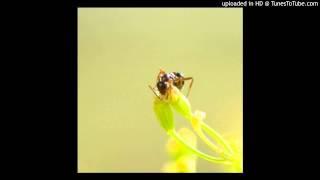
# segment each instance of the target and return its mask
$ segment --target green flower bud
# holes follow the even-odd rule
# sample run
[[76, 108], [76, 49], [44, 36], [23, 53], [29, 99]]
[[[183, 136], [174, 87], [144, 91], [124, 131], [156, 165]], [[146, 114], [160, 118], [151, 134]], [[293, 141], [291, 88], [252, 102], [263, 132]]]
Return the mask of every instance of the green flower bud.
[[[189, 156], [193, 157], [195, 156], [192, 151], [191, 151], [183, 145], [175, 140], [174, 138], [170, 137], [167, 142], [166, 147], [166, 149], [168, 153], [172, 159], [177, 159], [182, 156]], [[181, 128], [178, 132], [181, 137], [185, 140], [185, 142], [194, 147], [198, 146], [197, 145], [197, 138], [195, 134], [190, 130], [186, 128]]]
[[177, 88], [173, 86], [172, 90], [171, 91], [170, 95], [168, 99], [170, 101], [168, 101], [169, 103], [173, 108], [174, 109], [185, 118], [188, 120], [191, 120], [193, 115], [191, 110], [191, 106], [189, 101]]
[[188, 156], [184, 156], [174, 161], [172, 161], [165, 163], [162, 169], [163, 172], [168, 173], [191, 173], [196, 172], [196, 161], [194, 158], [186, 157]]
[[180, 157], [177, 161], [176, 159], [176, 164], [178, 172], [185, 173], [189, 173], [196, 172], [196, 159], [192, 157], [186, 156], [182, 156], [184, 157]]
[[201, 124], [204, 119], [205, 119], [206, 115], [206, 113], [198, 110], [196, 110], [191, 121], [191, 124], [195, 131], [201, 131]]
[[165, 163], [163, 167], [162, 168], [162, 172], [167, 173], [175, 173], [179, 172], [179, 170], [177, 166], [175, 161], [171, 161], [166, 163]]
[[173, 112], [169, 104], [168, 103], [157, 98], [155, 98], [153, 106], [154, 111], [158, 120], [159, 120], [160, 124], [167, 132], [174, 129], [174, 121]]

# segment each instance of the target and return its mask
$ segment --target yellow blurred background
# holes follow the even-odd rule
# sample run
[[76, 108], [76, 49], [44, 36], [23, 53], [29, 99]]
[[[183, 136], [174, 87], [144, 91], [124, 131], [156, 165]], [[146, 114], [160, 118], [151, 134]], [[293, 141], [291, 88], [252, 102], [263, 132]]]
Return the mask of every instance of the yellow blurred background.
[[[153, 94], [147, 85], [155, 85], [156, 76], [160, 67], [169, 72], [176, 71], [182, 72], [186, 76], [194, 76], [194, 83], [189, 98], [194, 111], [198, 109], [207, 113], [206, 122], [223, 136], [238, 142], [240, 150], [242, 149], [242, 45], [242, 29], [242, 8], [78, 8], [78, 172], [160, 172], [163, 165], [168, 159], [165, 149], [165, 145], [168, 138], [165, 132], [158, 123], [152, 109]], [[197, 172], [222, 172], [226, 171], [223, 166], [213, 164], [198, 158], [197, 167]], [[183, 118], [176, 116], [177, 128], [184, 127], [190, 127]], [[199, 143], [199, 148], [205, 152], [210, 153], [205, 145]], [[186, 86], [182, 92], [187, 92]]]

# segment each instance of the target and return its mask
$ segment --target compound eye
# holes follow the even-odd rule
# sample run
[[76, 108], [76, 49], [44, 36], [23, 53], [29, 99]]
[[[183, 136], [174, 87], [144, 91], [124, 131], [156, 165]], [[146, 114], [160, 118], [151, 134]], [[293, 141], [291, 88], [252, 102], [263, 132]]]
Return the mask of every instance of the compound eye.
[[158, 89], [166, 89], [167, 87], [166, 83], [164, 82], [158, 82], [157, 85]]
[[165, 95], [167, 88], [167, 84], [164, 82], [161, 81], [157, 83], [157, 87], [159, 91], [162, 95]]
[[174, 74], [178, 77], [182, 77], [182, 74], [179, 72], [175, 72]]

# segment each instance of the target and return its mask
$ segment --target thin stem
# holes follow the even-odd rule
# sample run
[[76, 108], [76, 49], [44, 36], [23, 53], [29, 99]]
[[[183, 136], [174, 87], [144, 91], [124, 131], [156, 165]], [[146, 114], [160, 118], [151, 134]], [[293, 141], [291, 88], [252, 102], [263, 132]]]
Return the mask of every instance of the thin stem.
[[204, 153], [198, 150], [192, 146], [186, 143], [180, 135], [174, 130], [169, 130], [171, 131], [168, 131], [169, 136], [170, 136], [175, 139], [175, 140], [183, 145], [191, 151], [201, 158], [202, 158], [208, 161], [216, 163], [225, 163], [226, 159], [222, 158], [214, 157], [210, 155]]
[[207, 136], [203, 133], [202, 128], [198, 129], [195, 129], [196, 132], [201, 139], [215, 152], [222, 156], [223, 158], [228, 159], [232, 161], [235, 160], [232, 157], [232, 155], [225, 151], [221, 149], [213, 143], [211, 142], [209, 138], [207, 138]]
[[221, 135], [215, 131], [209, 126], [204, 122], [203, 123], [202, 121], [201, 126], [204, 130], [207, 133], [220, 144], [232, 154], [234, 154], [233, 150], [232, 149], [228, 143], [226, 142], [225, 141]]
[[[229, 145], [225, 142], [221, 135], [220, 135], [209, 126], [206, 124], [201, 120], [197, 120], [198, 119], [194, 116], [192, 116], [193, 117], [187, 120], [192, 124], [192, 125], [195, 131], [200, 138], [214, 151], [221, 155], [225, 158], [230, 160], [234, 160], [232, 157], [233, 153], [234, 154], [232, 150]], [[217, 146], [203, 133], [202, 129], [204, 129], [211, 137], [213, 139], [219, 144], [224, 147], [224, 151], [219, 150], [218, 146]], [[200, 125], [199, 127], [193, 125], [193, 123], [192, 123], [194, 119], [191, 119], [194, 118], [196, 119]], [[228, 151], [230, 152], [225, 152]]]

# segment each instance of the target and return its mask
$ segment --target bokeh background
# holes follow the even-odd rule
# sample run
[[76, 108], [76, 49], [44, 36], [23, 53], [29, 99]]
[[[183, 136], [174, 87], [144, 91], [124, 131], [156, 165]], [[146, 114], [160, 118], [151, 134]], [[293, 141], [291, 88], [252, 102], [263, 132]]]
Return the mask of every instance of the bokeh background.
[[[168, 137], [158, 123], [152, 109], [153, 94], [147, 86], [155, 84], [156, 76], [160, 67], [169, 72], [176, 71], [183, 72], [185, 76], [194, 76], [194, 82], [189, 99], [194, 110], [198, 109], [207, 112], [206, 122], [225, 137], [237, 142], [241, 151], [242, 147], [242, 68], [243, 33], [242, 8], [236, 8], [78, 8], [78, 172], [160, 172], [163, 165], [168, 159], [165, 148]], [[226, 171], [222, 166], [209, 163], [202, 159], [198, 159], [197, 172], [222, 172]], [[183, 118], [177, 117], [177, 127], [190, 127]], [[205, 152], [210, 153], [204, 144], [199, 144], [199, 148]], [[187, 88], [183, 88], [185, 93]]]

